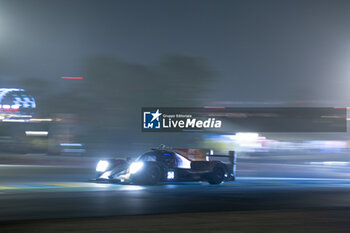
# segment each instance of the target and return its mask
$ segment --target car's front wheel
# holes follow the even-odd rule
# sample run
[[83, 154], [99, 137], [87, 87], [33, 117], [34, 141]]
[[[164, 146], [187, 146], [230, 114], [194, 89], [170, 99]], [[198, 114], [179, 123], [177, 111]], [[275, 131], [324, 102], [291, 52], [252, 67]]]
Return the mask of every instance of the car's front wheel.
[[160, 166], [154, 165], [150, 167], [145, 174], [145, 184], [150, 185], [154, 185], [160, 182], [161, 176], [161, 171], [159, 167]]

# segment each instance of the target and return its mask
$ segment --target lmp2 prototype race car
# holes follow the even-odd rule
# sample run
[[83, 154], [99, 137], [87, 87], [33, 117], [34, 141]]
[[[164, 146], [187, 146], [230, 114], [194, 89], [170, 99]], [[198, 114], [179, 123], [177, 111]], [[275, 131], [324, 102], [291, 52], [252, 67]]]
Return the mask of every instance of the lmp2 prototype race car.
[[[151, 150], [138, 157], [134, 161], [117, 159], [104, 160], [100, 160], [96, 167], [96, 181], [116, 183], [151, 185], [162, 183], [174, 182], [197, 181], [205, 181], [211, 184], [219, 184], [225, 181], [235, 180], [236, 157], [235, 152], [230, 151], [228, 155], [213, 155], [210, 150], [186, 149], [169, 149], [164, 147], [160, 147]], [[196, 152], [195, 155], [188, 153], [192, 151]]]

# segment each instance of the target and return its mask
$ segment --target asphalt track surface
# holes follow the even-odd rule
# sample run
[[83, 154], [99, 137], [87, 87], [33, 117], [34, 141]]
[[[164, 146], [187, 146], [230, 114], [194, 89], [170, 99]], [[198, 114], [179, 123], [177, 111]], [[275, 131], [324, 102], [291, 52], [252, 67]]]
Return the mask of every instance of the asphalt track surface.
[[346, 179], [289, 178], [240, 177], [234, 182], [230, 182], [219, 185], [210, 185], [206, 183], [190, 183], [168, 184], [153, 186], [121, 185], [115, 184], [97, 184], [86, 181], [94, 174], [93, 169], [87, 168], [40, 166], [32, 166], [0, 165], [0, 221], [13, 220], [58, 218], [91, 217], [176, 213], [203, 212], [261, 210], [302, 209], [333, 208], [350, 208], [350, 180]]

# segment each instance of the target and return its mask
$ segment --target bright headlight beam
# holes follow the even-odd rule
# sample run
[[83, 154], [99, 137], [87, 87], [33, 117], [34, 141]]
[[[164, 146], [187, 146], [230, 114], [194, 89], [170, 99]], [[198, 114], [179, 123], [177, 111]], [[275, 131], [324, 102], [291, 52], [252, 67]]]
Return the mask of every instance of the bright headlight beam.
[[98, 172], [102, 172], [106, 171], [109, 165], [109, 162], [104, 160], [100, 160], [97, 165], [96, 167], [96, 171]]
[[129, 168], [130, 173], [133, 174], [137, 173], [138, 172], [142, 169], [144, 164], [142, 163], [144, 162], [135, 162], [131, 164]]

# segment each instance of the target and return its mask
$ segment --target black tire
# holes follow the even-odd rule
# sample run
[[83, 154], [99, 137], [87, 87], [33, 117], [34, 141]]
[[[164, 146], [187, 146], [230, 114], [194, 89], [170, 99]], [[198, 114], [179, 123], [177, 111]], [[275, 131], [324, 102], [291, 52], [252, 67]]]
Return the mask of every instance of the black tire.
[[145, 184], [148, 185], [154, 185], [160, 182], [161, 176], [161, 171], [159, 167], [160, 166], [154, 165], [150, 167], [149, 168], [145, 174]]
[[208, 183], [211, 184], [220, 184], [224, 181], [225, 177], [225, 173], [226, 173], [224, 169], [224, 168], [220, 167], [222, 166], [218, 166], [214, 168], [212, 173], [210, 175], [208, 179]]

